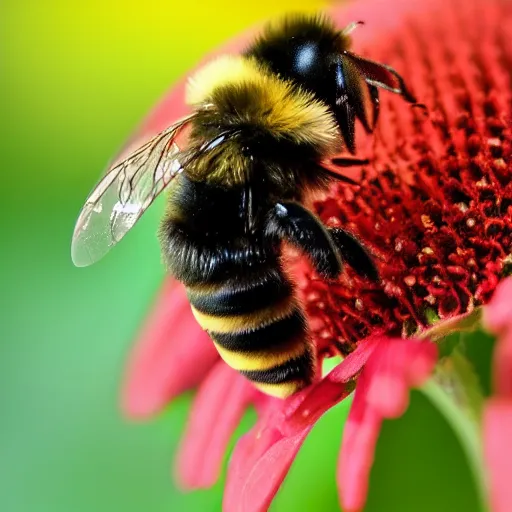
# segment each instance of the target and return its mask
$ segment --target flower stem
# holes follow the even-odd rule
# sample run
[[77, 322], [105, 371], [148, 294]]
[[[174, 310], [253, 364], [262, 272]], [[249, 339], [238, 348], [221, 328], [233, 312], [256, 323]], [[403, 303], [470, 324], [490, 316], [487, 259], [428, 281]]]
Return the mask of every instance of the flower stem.
[[420, 390], [431, 402], [444, 417], [453, 430], [461, 445], [466, 455], [475, 484], [480, 506], [481, 512], [489, 512], [489, 508], [481, 443], [481, 438], [478, 426], [471, 416], [465, 413], [439, 384], [434, 379], [430, 379]]

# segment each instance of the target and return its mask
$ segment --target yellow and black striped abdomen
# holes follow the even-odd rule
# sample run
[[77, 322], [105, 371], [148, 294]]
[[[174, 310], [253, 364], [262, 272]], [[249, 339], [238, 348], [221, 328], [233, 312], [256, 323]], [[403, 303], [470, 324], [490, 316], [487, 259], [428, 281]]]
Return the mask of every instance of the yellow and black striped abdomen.
[[225, 362], [250, 380], [265, 393], [283, 398], [292, 394], [311, 382], [314, 376], [313, 347], [309, 338], [304, 314], [300, 305], [295, 297], [293, 287], [280, 269], [247, 275], [241, 280], [230, 280], [218, 285], [194, 285], [187, 288], [194, 315], [200, 324], [209, 334]]

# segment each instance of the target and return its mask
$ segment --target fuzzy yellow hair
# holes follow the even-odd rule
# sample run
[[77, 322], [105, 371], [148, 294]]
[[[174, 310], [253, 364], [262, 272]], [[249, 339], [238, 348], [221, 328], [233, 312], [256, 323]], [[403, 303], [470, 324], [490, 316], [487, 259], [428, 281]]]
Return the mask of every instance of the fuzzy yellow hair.
[[313, 95], [289, 81], [285, 81], [270, 72], [254, 59], [241, 56], [224, 56], [216, 59], [198, 71], [189, 81], [186, 93], [187, 103], [199, 107], [206, 104], [212, 104], [221, 111], [228, 110], [231, 106], [230, 115], [235, 111], [241, 122], [252, 124], [267, 131], [277, 137], [287, 137], [299, 143], [313, 144], [330, 153], [339, 150], [339, 136], [335, 120], [324, 103], [316, 99]]

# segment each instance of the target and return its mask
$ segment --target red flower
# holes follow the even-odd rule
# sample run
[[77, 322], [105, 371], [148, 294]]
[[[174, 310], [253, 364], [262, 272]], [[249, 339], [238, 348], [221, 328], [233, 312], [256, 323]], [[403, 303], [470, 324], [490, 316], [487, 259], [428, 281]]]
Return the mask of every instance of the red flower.
[[[372, 251], [382, 279], [378, 285], [368, 283], [348, 270], [336, 284], [322, 282], [304, 262], [297, 265], [297, 279], [321, 360], [336, 353], [345, 356], [344, 361], [317, 383], [283, 402], [263, 395], [222, 363], [193, 319], [180, 289], [169, 280], [131, 360], [124, 405], [129, 414], [141, 416], [155, 412], [181, 391], [201, 383], [178, 460], [180, 482], [187, 487], [209, 486], [216, 480], [227, 441], [247, 405], [256, 405], [258, 424], [238, 442], [230, 462], [224, 505], [227, 511], [266, 510], [307, 434], [321, 415], [356, 389], [352, 406], [344, 431], [337, 478], [345, 510], [360, 510], [364, 505], [373, 452], [383, 419], [398, 417], [407, 407], [409, 387], [421, 385], [430, 375], [438, 355], [434, 343], [419, 339], [434, 323], [447, 331], [455, 319], [488, 302], [507, 268], [512, 241], [511, 130], [512, 5], [508, 0], [396, 0], [392, 1], [362, 0], [346, 8], [336, 8], [332, 14], [341, 27], [352, 20], [364, 20], [367, 25], [354, 33], [356, 51], [390, 64], [403, 74], [414, 93], [430, 110], [410, 109], [398, 98], [382, 93], [380, 121], [372, 138], [358, 134], [359, 154], [372, 162], [359, 175], [360, 187], [337, 186], [314, 206], [327, 225], [345, 227], [360, 237]], [[512, 330], [507, 318], [510, 309], [500, 290], [486, 314], [490, 328], [501, 335], [496, 354], [496, 395], [487, 403], [485, 415], [486, 453], [491, 473], [494, 507], [499, 511], [512, 508], [507, 481], [512, 453], [506, 430], [511, 428], [511, 362]], [[159, 130], [184, 113], [183, 83], [170, 94], [145, 124], [145, 133]]]

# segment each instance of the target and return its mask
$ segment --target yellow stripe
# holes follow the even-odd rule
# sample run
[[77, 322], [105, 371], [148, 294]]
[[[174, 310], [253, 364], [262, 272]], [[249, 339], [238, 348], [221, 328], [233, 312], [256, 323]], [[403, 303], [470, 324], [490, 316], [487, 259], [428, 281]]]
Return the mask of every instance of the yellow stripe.
[[237, 84], [247, 82], [257, 82], [263, 80], [262, 75], [267, 76], [260, 68], [255, 60], [233, 55], [221, 55], [205, 65], [189, 78], [186, 89], [185, 98], [187, 104], [192, 105], [199, 105], [208, 100], [215, 89], [232, 83]]
[[291, 295], [279, 303], [253, 313], [242, 315], [222, 317], [207, 314], [199, 311], [191, 305], [192, 311], [197, 321], [203, 329], [211, 332], [228, 333], [240, 331], [254, 330], [265, 325], [269, 324], [286, 317], [290, 315], [297, 304]]
[[301, 390], [308, 383], [300, 381], [293, 381], [280, 384], [271, 384], [253, 383], [257, 389], [268, 395], [284, 399]]
[[220, 346], [214, 342], [219, 354], [226, 363], [233, 368], [239, 371], [266, 370], [281, 365], [290, 360], [299, 357], [309, 350], [310, 345], [307, 340], [296, 338], [287, 343], [278, 352], [277, 350], [248, 353], [241, 353], [228, 350]]

